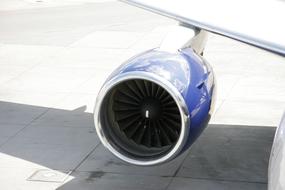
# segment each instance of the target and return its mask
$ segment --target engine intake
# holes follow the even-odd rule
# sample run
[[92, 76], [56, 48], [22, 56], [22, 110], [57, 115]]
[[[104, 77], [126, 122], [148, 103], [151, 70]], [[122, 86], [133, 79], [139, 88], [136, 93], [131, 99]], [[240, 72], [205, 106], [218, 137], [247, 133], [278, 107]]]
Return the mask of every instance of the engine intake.
[[181, 119], [179, 111], [174, 99], [171, 96], [164, 88], [154, 82], [142, 79], [131, 79], [122, 82], [112, 88], [105, 97], [102, 107], [103, 116], [102, 120], [106, 122], [104, 125], [108, 125], [108, 132], [112, 139], [120, 146], [131, 154], [145, 158], [149, 156], [158, 156], [167, 151], [176, 143], [180, 134], [181, 126]]
[[[103, 144], [114, 154], [118, 157], [127, 162], [138, 165], [150, 165], [159, 164], [170, 160], [182, 153], [185, 149], [191, 145], [202, 130], [207, 122], [212, 101], [213, 83], [209, 83], [207, 79], [211, 79], [209, 68], [207, 64], [201, 61], [194, 52], [190, 51], [186, 53], [173, 54], [152, 50], [133, 58], [123, 65], [111, 75], [100, 91], [97, 99], [94, 116], [97, 133]], [[196, 113], [191, 117], [191, 111], [195, 110]], [[192, 57], [186, 57], [190, 52]]]

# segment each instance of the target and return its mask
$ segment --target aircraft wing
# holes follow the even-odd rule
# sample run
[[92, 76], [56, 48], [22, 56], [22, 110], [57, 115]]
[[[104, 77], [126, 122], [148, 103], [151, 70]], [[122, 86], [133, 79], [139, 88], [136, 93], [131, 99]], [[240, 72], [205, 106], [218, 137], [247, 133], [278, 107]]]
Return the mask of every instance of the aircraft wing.
[[253, 45], [285, 56], [285, 0], [237, 0], [233, 1], [227, 0], [174, 0], [120, 0], [130, 4], [159, 14], [176, 20], [184, 24], [192, 26], [225, 36]]

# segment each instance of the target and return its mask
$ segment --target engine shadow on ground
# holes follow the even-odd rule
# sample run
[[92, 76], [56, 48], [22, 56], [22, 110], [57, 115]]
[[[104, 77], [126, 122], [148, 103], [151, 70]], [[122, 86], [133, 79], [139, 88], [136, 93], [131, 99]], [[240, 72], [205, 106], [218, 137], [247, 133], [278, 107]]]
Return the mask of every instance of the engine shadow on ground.
[[[65, 110], [6, 102], [0, 102], [0, 153], [41, 166], [60, 171], [71, 171], [73, 179], [59, 186], [59, 190], [68, 189], [181, 189], [190, 188], [192, 184], [194, 188], [207, 189], [208, 186], [223, 189], [229, 188], [234, 189], [266, 189], [268, 161], [276, 127], [270, 126], [246, 126], [217, 124], [209, 126], [195, 143], [189, 151], [169, 163], [151, 167], [141, 167], [129, 165], [119, 160], [112, 155], [100, 144], [93, 126], [93, 114], [84, 112], [84, 107], [74, 110]], [[3, 166], [3, 161], [0, 157], [0, 167]], [[179, 182], [179, 188], [172, 186]], [[5, 167], [9, 167], [9, 160], [7, 162]], [[10, 166], [12, 170], [18, 166]]]

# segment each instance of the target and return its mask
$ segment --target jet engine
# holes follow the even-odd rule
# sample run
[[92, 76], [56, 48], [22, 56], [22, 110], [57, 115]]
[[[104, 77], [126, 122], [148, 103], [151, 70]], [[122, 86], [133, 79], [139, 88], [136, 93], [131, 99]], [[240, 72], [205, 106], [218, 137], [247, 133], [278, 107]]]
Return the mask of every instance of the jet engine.
[[215, 85], [213, 72], [209, 64], [201, 56], [197, 54], [190, 48], [185, 48], [174, 53], [163, 51], [156, 49], [150, 50], [130, 59], [111, 74], [101, 89], [97, 97], [94, 115], [94, 120], [97, 133], [103, 145], [119, 158], [131, 164], [146, 166], [160, 164], [171, 160], [179, 155], [189, 148], [201, 133], [206, 126], [210, 118], [214, 101], [214, 95]]

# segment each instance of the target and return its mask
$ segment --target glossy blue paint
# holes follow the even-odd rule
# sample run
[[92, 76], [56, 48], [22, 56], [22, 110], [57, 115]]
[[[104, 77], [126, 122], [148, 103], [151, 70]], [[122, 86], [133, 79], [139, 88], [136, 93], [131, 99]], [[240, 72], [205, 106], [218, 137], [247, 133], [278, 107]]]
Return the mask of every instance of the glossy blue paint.
[[130, 59], [111, 74], [110, 79], [120, 74], [137, 71], [151, 73], [164, 78], [170, 82], [179, 92], [183, 97], [188, 109], [190, 120], [189, 129], [190, 127], [188, 138], [183, 150], [186, 150], [197, 138], [208, 124], [212, 111], [212, 107], [215, 100], [214, 91], [215, 93], [215, 84], [214, 75], [211, 67], [202, 57], [197, 55], [192, 49], [188, 48], [175, 53], [163, 52], [155, 49], [143, 53]]

